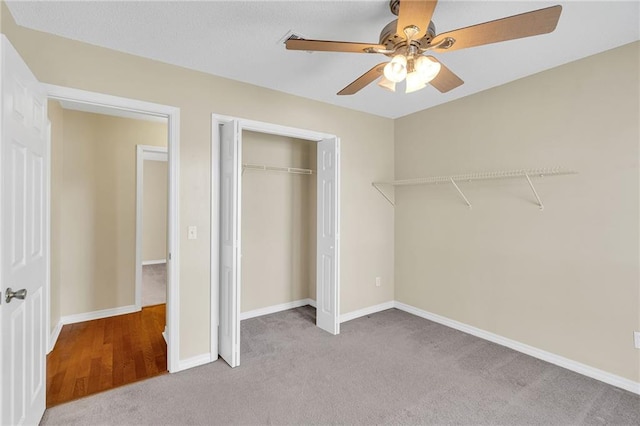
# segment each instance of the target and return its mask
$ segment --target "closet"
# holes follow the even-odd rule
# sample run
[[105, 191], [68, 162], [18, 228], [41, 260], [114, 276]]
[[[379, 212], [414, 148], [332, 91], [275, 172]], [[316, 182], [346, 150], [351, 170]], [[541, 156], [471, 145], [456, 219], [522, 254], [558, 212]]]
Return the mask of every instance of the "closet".
[[254, 311], [285, 304], [304, 305], [307, 298], [315, 301], [316, 295], [316, 184], [316, 162], [317, 142], [276, 135], [243, 130], [241, 160], [242, 167], [241, 210], [241, 244], [242, 250], [241, 275], [242, 279], [241, 304], [241, 318]]
[[309, 304], [316, 307], [315, 326], [333, 335], [340, 334], [340, 140], [336, 135], [227, 116], [212, 114], [212, 160], [211, 271], [211, 304], [219, 310], [212, 310], [211, 353], [217, 353], [232, 367], [240, 366], [240, 320]]

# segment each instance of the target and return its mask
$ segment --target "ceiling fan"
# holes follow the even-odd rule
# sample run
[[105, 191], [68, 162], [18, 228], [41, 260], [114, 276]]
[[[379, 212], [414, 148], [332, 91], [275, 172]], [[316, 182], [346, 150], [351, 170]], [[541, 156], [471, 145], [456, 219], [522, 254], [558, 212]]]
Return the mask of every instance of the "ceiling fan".
[[435, 26], [431, 20], [438, 0], [390, 0], [390, 10], [398, 18], [385, 26], [381, 32], [378, 44], [320, 40], [290, 39], [286, 41], [286, 48], [290, 50], [321, 51], [382, 54], [392, 58], [389, 62], [384, 62], [375, 66], [341, 90], [337, 95], [353, 95], [380, 77], [378, 85], [394, 92], [396, 84], [406, 79], [406, 94], [422, 89], [428, 83], [441, 92], [445, 93], [463, 84], [462, 80], [433, 56], [424, 54], [431, 51], [440, 53], [553, 32], [556, 27], [563, 7], [558, 5], [475, 25], [436, 35]]

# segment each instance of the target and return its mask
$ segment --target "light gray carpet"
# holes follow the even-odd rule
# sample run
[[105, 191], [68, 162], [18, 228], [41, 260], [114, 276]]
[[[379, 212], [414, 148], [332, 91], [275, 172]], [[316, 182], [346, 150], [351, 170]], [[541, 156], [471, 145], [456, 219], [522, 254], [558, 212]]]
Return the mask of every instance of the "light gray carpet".
[[166, 303], [167, 280], [166, 275], [166, 264], [157, 264], [153, 265], [142, 265], [142, 306], [151, 306]]
[[331, 336], [314, 326], [315, 309], [304, 307], [242, 322], [242, 350], [240, 367], [232, 369], [221, 361], [171, 375], [166, 375], [58, 406], [46, 411], [42, 424], [86, 425], [165, 424], [425, 424], [615, 424], [640, 425], [640, 397], [528, 356], [398, 310], [392, 309], [342, 324], [340, 336]]

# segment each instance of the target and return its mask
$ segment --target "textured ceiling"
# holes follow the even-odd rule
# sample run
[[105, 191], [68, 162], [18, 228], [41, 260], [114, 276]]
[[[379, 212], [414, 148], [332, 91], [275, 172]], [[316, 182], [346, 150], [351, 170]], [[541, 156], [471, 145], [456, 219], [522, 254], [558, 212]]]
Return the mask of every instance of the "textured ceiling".
[[464, 85], [444, 95], [431, 86], [411, 94], [387, 92], [373, 84], [352, 96], [336, 96], [337, 92], [374, 65], [385, 60], [383, 55], [287, 51], [281, 39], [291, 30], [307, 38], [377, 43], [380, 30], [396, 17], [389, 12], [387, 0], [365, 1], [295, 1], [109, 2], [60, 2], [52, 1], [6, 2], [19, 25], [77, 40], [289, 93], [386, 117], [396, 118], [496, 86], [640, 39], [640, 2], [588, 1], [439, 1], [433, 19], [438, 33], [558, 4], [564, 6], [558, 27], [550, 34], [434, 55], [465, 81]]

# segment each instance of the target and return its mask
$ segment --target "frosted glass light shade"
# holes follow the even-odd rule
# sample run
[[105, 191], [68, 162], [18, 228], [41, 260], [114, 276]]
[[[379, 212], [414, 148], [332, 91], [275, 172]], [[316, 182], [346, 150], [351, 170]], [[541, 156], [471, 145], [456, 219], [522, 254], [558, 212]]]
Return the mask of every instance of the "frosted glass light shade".
[[384, 68], [384, 76], [389, 80], [395, 83], [402, 81], [406, 77], [407, 73], [407, 60], [405, 56], [401, 55], [396, 55]]
[[438, 75], [441, 69], [441, 65], [439, 62], [435, 61], [428, 57], [424, 56], [420, 56], [415, 62], [415, 69], [422, 77], [424, 84], [429, 82]]
[[424, 88], [427, 84], [423, 81], [423, 77], [418, 71], [414, 71], [406, 75], [406, 86], [405, 93], [411, 93]]
[[390, 80], [389, 80], [384, 76], [382, 76], [382, 77], [377, 84], [381, 87], [392, 92], [395, 92], [395, 89], [396, 83]]

